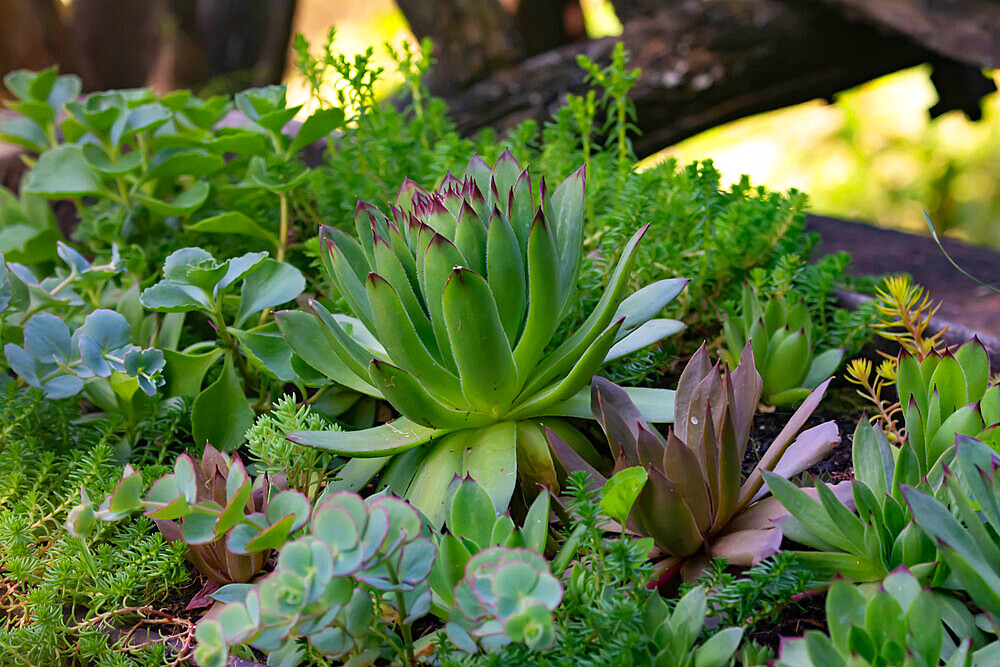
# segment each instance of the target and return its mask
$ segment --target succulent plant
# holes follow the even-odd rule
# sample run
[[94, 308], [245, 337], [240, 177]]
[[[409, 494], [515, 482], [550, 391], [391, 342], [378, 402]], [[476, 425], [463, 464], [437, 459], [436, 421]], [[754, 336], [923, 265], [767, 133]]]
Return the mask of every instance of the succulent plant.
[[753, 286], [744, 283], [739, 315], [731, 308], [722, 319], [727, 347], [723, 354], [730, 368], [736, 369], [744, 345], [750, 342], [763, 383], [762, 390], [763, 401], [767, 404], [782, 407], [798, 404], [815, 388], [834, 373], [842, 361], [845, 350], [839, 348], [826, 350], [817, 354], [810, 313], [803, 301], [789, 302], [784, 295], [774, 295], [763, 305]]
[[525, 548], [540, 553], [544, 552], [547, 538], [550, 500], [548, 491], [540, 492], [528, 510], [522, 528], [518, 528], [507, 513], [498, 515], [489, 496], [483, 487], [470, 477], [456, 477], [449, 488], [445, 525], [447, 532], [436, 533], [438, 553], [430, 578], [437, 613], [443, 617], [454, 603], [453, 591], [465, 574], [467, 564], [476, 554], [493, 547]]
[[12, 343], [4, 345], [4, 354], [12, 370], [29, 385], [43, 390], [49, 399], [63, 398], [75, 395], [84, 389], [85, 382], [93, 378], [106, 378], [116, 373], [133, 378], [144, 393], [152, 396], [163, 382], [161, 371], [165, 365], [162, 351], [151, 348], [143, 349], [130, 343], [132, 335], [127, 319], [119, 313], [106, 309], [97, 309], [89, 314], [82, 325], [71, 334], [68, 325], [55, 314], [44, 312], [33, 315], [23, 326], [23, 346]]
[[73, 537], [86, 538], [93, 529], [93, 519], [117, 521], [140, 509], [155, 522], [167, 541], [184, 541], [188, 546], [188, 559], [208, 578], [222, 584], [248, 582], [262, 569], [271, 551], [283, 545], [290, 535], [306, 524], [310, 515], [310, 505], [305, 495], [293, 490], [281, 490], [285, 480], [264, 475], [254, 484], [237, 456], [228, 457], [207, 444], [199, 466], [187, 454], [178, 457], [173, 472], [157, 480], [142, 499], [143, 482], [141, 474], [126, 466], [121, 480], [95, 511], [87, 497], [72, 511], [66, 527]]
[[427, 578], [435, 558], [435, 543], [422, 534], [422, 522], [417, 512], [405, 502], [384, 495], [364, 498], [342, 491], [322, 499], [314, 509], [309, 534], [285, 545], [279, 552], [276, 569], [255, 585], [227, 585], [211, 596], [226, 603], [215, 617], [201, 622], [196, 632], [199, 643], [196, 659], [207, 666], [225, 665], [229, 648], [245, 643], [267, 652], [294, 653], [298, 637], [305, 637], [312, 648], [331, 658], [340, 658], [363, 646], [365, 640], [381, 620], [375, 617], [377, 591], [390, 593], [380, 603], [394, 607], [401, 625], [407, 626], [427, 612], [431, 603]]
[[1000, 538], [1000, 479], [996, 476], [1000, 466], [1000, 456], [987, 445], [967, 436], [958, 435], [956, 439], [954, 469], [944, 465], [944, 486], [937, 497], [910, 486], [903, 486], [901, 491], [917, 525], [937, 543], [939, 553], [954, 577], [976, 605], [983, 610], [996, 632], [1000, 632]]
[[[722, 557], [737, 565], [752, 565], [777, 551], [782, 537], [772, 522], [786, 513], [774, 498], [768, 498], [761, 474], [767, 470], [786, 478], [797, 474], [824, 458], [840, 440], [836, 423], [829, 421], [799, 433], [823, 396], [830, 380], [823, 382], [804, 401], [766, 451], [750, 475], [744, 481], [741, 468], [761, 390], [761, 379], [755, 368], [753, 352], [748, 343], [734, 372], [711, 364], [704, 344], [691, 359], [679, 379], [675, 405], [677, 420], [665, 439], [651, 426], [621, 388], [600, 377], [592, 382], [592, 408], [616, 457], [615, 471], [642, 465], [648, 474], [628, 517], [628, 529], [651, 538], [670, 557], [660, 565], [664, 570], [679, 566], [687, 578], [697, 573], [714, 557]], [[558, 460], [567, 471], [585, 470], [599, 486], [608, 480], [551, 431], [548, 437]]]
[[1000, 655], [1000, 644], [995, 642], [973, 653], [972, 639], [967, 636], [957, 646], [946, 631], [942, 618], [947, 612], [940, 607], [931, 591], [922, 588], [917, 578], [901, 567], [887, 576], [874, 594], [866, 596], [863, 590], [841, 579], [833, 582], [826, 597], [826, 614], [830, 637], [816, 630], [808, 631], [803, 638], [783, 640], [776, 667], [848, 667], [879, 666], [936, 667], [943, 663], [948, 667], [966, 667], [995, 664]]
[[939, 482], [944, 455], [954, 446], [956, 435], [972, 436], [991, 443], [996, 448], [1000, 448], [1000, 386], [989, 384], [990, 360], [984, 345], [974, 337], [952, 352], [938, 353], [932, 350], [920, 361], [905, 349], [900, 352], [897, 362], [897, 389], [905, 419], [907, 446], [900, 451], [907, 459], [903, 465], [915, 466], [922, 475], [930, 475], [934, 483]]
[[548, 561], [538, 553], [525, 549], [514, 549], [497, 546], [482, 551], [471, 558], [465, 568], [465, 576], [454, 589], [454, 604], [445, 628], [449, 638], [460, 649], [473, 654], [480, 648], [487, 650], [501, 647], [513, 642], [522, 642], [533, 650], [542, 651], [551, 646], [555, 638], [552, 613], [562, 600], [563, 588], [557, 579], [551, 575]]
[[[268, 549], [246, 553], [232, 552], [227, 547], [227, 541], [222, 535], [212, 541], [202, 544], [189, 544], [187, 556], [197, 569], [211, 580], [223, 584], [248, 582], [258, 573], [262, 571], [273, 550]], [[228, 507], [228, 482], [232, 469], [238, 466], [242, 471], [243, 465], [236, 453], [228, 457], [207, 443], [201, 461], [194, 467], [197, 490], [196, 503], [212, 502], [221, 507]], [[263, 475], [259, 479], [259, 484], [254, 485], [243, 507], [244, 513], [248, 515], [256, 514], [267, 516], [272, 490], [279, 491], [286, 490], [283, 477]], [[184, 541], [184, 523], [187, 519], [182, 517], [179, 522], [163, 519], [153, 519], [158, 529], [168, 542]], [[234, 482], [244, 478], [243, 484], [247, 483], [244, 473], [235, 473]]]
[[832, 488], [817, 479], [813, 489], [803, 489], [776, 475], [763, 473], [772, 494], [792, 515], [781, 520], [780, 528], [785, 537], [815, 550], [795, 552], [799, 563], [825, 577], [841, 576], [856, 582], [880, 581], [898, 567], [905, 567], [922, 581], [931, 581], [939, 571], [937, 547], [913, 521], [908, 507], [901, 496], [900, 484], [921, 484], [920, 476], [904, 467], [894, 465], [897, 458], [884, 432], [862, 419], [856, 429], [852, 445], [853, 481], [842, 482]]
[[[449, 175], [438, 191], [430, 194], [411, 181], [405, 181], [388, 218], [370, 204], [359, 202], [355, 218], [359, 241], [332, 227], [321, 228], [323, 260], [335, 291], [346, 301], [355, 317], [332, 315], [320, 302], [309, 302], [316, 319], [309, 323], [301, 312], [278, 313], [277, 320], [286, 340], [298, 355], [342, 384], [389, 401], [403, 418], [371, 430], [339, 433], [297, 432], [290, 439], [350, 456], [382, 458], [381, 462], [357, 464], [345, 472], [360, 475], [354, 486], [359, 489], [390, 457], [427, 444], [421, 451], [393, 462], [390, 489], [406, 497], [437, 526], [443, 521], [447, 487], [455, 475], [471, 474], [486, 489], [499, 512], [507, 507], [519, 474], [530, 497], [540, 482], [554, 487], [556, 479], [539, 420], [566, 416], [587, 417], [586, 386], [602, 363], [639, 349], [683, 328], [676, 320], [652, 319], [687, 283], [680, 279], [660, 280], [623, 299], [637, 246], [646, 230], [641, 228], [628, 243], [598, 305], [583, 324], [552, 350], [547, 347], [575, 297], [583, 243], [584, 173], [582, 167], [550, 194], [542, 180], [537, 205], [530, 175], [505, 151], [492, 169], [478, 157], [470, 162], [461, 181]], [[672, 420], [670, 395], [652, 399], [664, 390], [634, 390], [653, 421]]]
[[651, 664], [664, 667], [722, 667], [731, 664], [731, 659], [741, 642], [744, 630], [740, 627], [732, 627], [721, 630], [699, 646], [695, 646], [705, 624], [707, 605], [707, 597], [704, 588], [698, 586], [685, 593], [671, 611], [660, 595], [651, 595], [643, 610], [645, 629], [653, 636], [655, 644], [661, 649]]

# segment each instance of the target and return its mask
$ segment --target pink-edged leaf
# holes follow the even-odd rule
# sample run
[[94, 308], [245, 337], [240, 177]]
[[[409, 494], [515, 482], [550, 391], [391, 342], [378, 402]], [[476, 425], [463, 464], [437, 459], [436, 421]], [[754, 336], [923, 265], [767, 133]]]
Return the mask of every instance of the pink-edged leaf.
[[662, 457], [662, 471], [685, 499], [695, 518], [696, 524], [701, 532], [707, 532], [712, 522], [712, 502], [707, 482], [698, 459], [694, 453], [672, 433], [669, 433]]
[[[714, 449], [714, 436], [721, 431], [721, 415], [727, 403], [726, 391], [717, 366], [712, 369], [695, 388], [691, 394], [690, 402], [687, 412], [683, 413], [675, 412], [676, 417], [675, 430], [683, 420], [686, 428], [686, 437], [681, 439], [696, 451], [700, 451], [702, 440]], [[712, 437], [707, 437], [704, 431], [711, 427]], [[714, 459], [718, 455], [706, 451], [705, 455]]]
[[831, 377], [813, 391], [791, 417], [752, 472], [744, 484], [740, 496], [740, 505], [745, 504], [749, 499], [754, 497], [763, 484], [761, 473], [765, 471], [771, 471], [783, 455], [795, 436], [802, 428], [812, 413], [819, 405], [832, 379]]
[[167, 542], [174, 542], [181, 541], [183, 538], [181, 528], [176, 522], [159, 519], [154, 519], [154, 522], [161, 534]]
[[208, 579], [201, 588], [188, 603], [185, 607], [185, 611], [210, 607], [215, 602], [209, 596], [217, 591], [222, 586], [219, 582]]
[[261, 551], [267, 549], [277, 549], [284, 545], [296, 520], [296, 514], [290, 514], [280, 519], [248, 541], [245, 546], [246, 552], [252, 552]]
[[656, 544], [673, 556], [688, 556], [697, 551], [703, 543], [703, 536], [698, 527], [690, 508], [676, 488], [659, 470], [653, 468], [648, 471], [648, 478], [634, 505], [633, 514], [641, 524], [646, 535], [653, 538]]
[[578, 471], [586, 472], [591, 479], [590, 490], [598, 490], [603, 486], [607, 479], [587, 462], [569, 445], [546, 426], [545, 433], [552, 451], [560, 464], [568, 473]]
[[591, 408], [594, 416], [606, 434], [613, 454], [617, 454], [619, 449], [624, 449], [626, 459], [631, 467], [640, 464], [636, 444], [639, 426], [646, 423], [641, 413], [622, 388], [601, 377], [594, 377], [591, 383]]
[[742, 459], [738, 452], [740, 448], [729, 411], [727, 406], [721, 417], [721, 431], [717, 436], [718, 448], [719, 485], [718, 495], [713, 497], [713, 504], [714, 520], [712, 526], [713, 531], [717, 530], [728, 522], [739, 509], [738, 502], [741, 487], [742, 475]]
[[706, 347], [704, 342], [686, 365], [680, 377], [675, 398], [675, 413], [677, 420], [674, 428], [677, 436], [682, 442], [687, 442], [687, 426], [685, 419], [689, 412], [692, 393], [710, 371], [712, 367]]
[[738, 365], [728, 377], [727, 388], [730, 413], [737, 441], [740, 445], [739, 452], [739, 457], [742, 461], [749, 438], [749, 433], [753, 419], [762, 391], [762, 379], [755, 366], [755, 362], [751, 345], [748, 342], [743, 351]]
[[[840, 441], [839, 429], [834, 421], [828, 421], [802, 432], [777, 462], [771, 472], [784, 478], [788, 479], [810, 468], [828, 456], [833, 449]], [[766, 484], [763, 484], [753, 499], [758, 500], [768, 493]]]
[[252, 492], [252, 487], [251, 483], [248, 479], [243, 482], [242, 486], [235, 490], [228, 503], [218, 517], [215, 528], [215, 535], [218, 536], [223, 534], [239, 522], [243, 516]]
[[755, 565], [765, 558], [774, 554], [779, 550], [782, 539], [782, 533], [775, 528], [759, 530], [746, 530], [728, 533], [715, 541], [711, 544], [711, 556], [725, 558], [730, 565], [749, 566]]
[[747, 530], [759, 530], [773, 528], [779, 519], [788, 516], [788, 512], [776, 497], [770, 496], [754, 503], [731, 519], [722, 530], [722, 534]]

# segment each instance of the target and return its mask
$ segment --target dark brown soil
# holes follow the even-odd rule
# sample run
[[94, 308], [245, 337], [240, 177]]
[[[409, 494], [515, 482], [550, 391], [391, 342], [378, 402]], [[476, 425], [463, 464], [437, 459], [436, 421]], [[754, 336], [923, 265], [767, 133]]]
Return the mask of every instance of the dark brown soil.
[[756, 626], [746, 637], [761, 645], [771, 648], [777, 657], [782, 637], [801, 637], [807, 630], [817, 630], [826, 631], [827, 627], [826, 622], [825, 604], [826, 596], [825, 592], [820, 594], [803, 596], [798, 602], [791, 603], [775, 622]]
[[[831, 420], [836, 422], [840, 431], [841, 441], [827, 458], [808, 470], [805, 474], [818, 476], [825, 481], [838, 482], [849, 478], [852, 468], [851, 450], [854, 431], [861, 413], [852, 411], [847, 413], [834, 411], [828, 408], [820, 407], [811, 416], [803, 430]], [[776, 411], [769, 413], [757, 413], [751, 433], [751, 442], [748, 446], [742, 466], [744, 477], [750, 473], [792, 415], [791, 411]]]
[[189, 566], [190, 572], [190, 577], [187, 583], [182, 586], [170, 590], [166, 599], [155, 605], [157, 609], [176, 618], [197, 622], [207, 609], [206, 608], [186, 609], [188, 604], [202, 588], [207, 581], [205, 577]]

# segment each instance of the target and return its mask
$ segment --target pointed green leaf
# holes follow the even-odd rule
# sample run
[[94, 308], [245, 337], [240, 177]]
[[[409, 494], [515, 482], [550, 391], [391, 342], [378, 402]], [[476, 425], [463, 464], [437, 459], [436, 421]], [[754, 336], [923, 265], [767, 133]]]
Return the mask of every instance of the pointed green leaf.
[[245, 432], [253, 425], [254, 413], [244, 393], [242, 382], [234, 370], [232, 359], [227, 353], [223, 370], [219, 378], [198, 395], [193, 404], [191, 416], [193, 436], [196, 442], [211, 444], [219, 450], [232, 451], [243, 443]]

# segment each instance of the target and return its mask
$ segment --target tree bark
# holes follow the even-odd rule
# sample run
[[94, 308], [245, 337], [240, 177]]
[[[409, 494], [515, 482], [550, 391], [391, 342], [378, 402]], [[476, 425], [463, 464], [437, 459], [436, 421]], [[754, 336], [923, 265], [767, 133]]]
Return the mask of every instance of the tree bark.
[[0, 40], [0, 75], [21, 68], [38, 70], [55, 64], [62, 64], [66, 70], [68, 51], [65, 47], [65, 31], [60, 19], [56, 0], [0, 0], [0, 25], [4, 26], [3, 36]]
[[614, 44], [621, 39], [632, 54], [632, 65], [642, 68], [642, 75], [631, 96], [637, 107], [638, 125], [643, 134], [633, 142], [640, 157], [709, 128], [740, 117], [820, 98], [923, 61], [927, 52], [901, 38], [884, 35], [874, 28], [849, 22], [837, 12], [821, 4], [768, 0], [680, 0], [665, 3], [655, 15], [626, 23], [622, 35], [559, 48], [498, 73], [462, 92], [444, 97], [461, 132], [469, 133], [487, 125], [504, 132], [526, 118], [544, 122], [561, 103], [566, 92], [581, 93], [587, 89], [575, 58], [581, 53], [598, 62], [607, 62]]
[[982, 68], [1000, 68], [1000, 1], [991, 0], [819, 0], [850, 19], [879, 27], [890, 33], [906, 37], [925, 48], [949, 59]]
[[496, 71], [517, 63], [528, 54], [516, 28], [514, 19], [497, 0], [397, 0], [397, 4], [407, 20], [415, 36], [419, 39], [430, 37], [434, 45], [437, 64], [428, 82], [429, 89], [437, 95], [463, 89]]
[[101, 90], [144, 86], [158, 56], [160, 44], [160, 26], [165, 8], [161, 0], [138, 2], [134, 0], [74, 0], [72, 4], [71, 34], [76, 48], [76, 69], [83, 82], [84, 90]]

